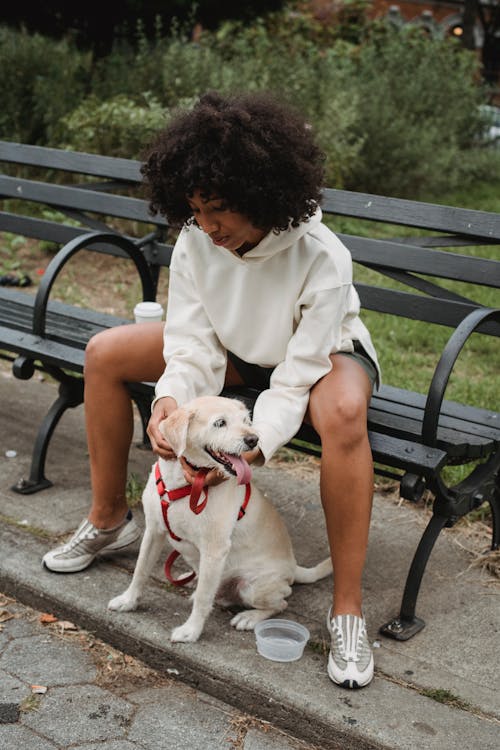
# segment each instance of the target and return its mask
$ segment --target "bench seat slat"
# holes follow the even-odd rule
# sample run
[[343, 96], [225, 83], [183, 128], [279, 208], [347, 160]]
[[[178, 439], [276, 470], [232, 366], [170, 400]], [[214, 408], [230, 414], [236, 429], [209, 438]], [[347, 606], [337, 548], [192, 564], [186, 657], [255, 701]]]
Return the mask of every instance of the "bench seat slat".
[[[398, 388], [394, 386], [383, 385], [379, 392], [386, 402], [397, 404], [406, 401], [410, 405], [423, 410], [426, 398], [423, 394]], [[485, 408], [474, 406], [468, 406], [468, 419], [480, 424], [489, 423], [495, 428], [500, 428], [500, 415], [496, 412], [491, 411]], [[460, 418], [463, 408], [463, 404], [450, 400], [443, 401], [442, 413], [450, 416]], [[378, 394], [374, 394], [376, 399]]]
[[[475, 408], [456, 403], [456, 409], [454, 414], [450, 414], [448, 402], [444, 401], [440, 416], [440, 425], [451, 430], [455, 430], [466, 435], [478, 436], [489, 441], [500, 440], [500, 426], [497, 414], [483, 409], [486, 421], [482, 422], [477, 418], [477, 412]], [[421, 426], [424, 415], [425, 396], [423, 396], [418, 406], [413, 406], [404, 402], [385, 401], [381, 397], [374, 395], [371, 401], [371, 418], [376, 419], [376, 414], [394, 414], [401, 418], [417, 423]], [[404, 400], [404, 394], [412, 392], [401, 391]]]

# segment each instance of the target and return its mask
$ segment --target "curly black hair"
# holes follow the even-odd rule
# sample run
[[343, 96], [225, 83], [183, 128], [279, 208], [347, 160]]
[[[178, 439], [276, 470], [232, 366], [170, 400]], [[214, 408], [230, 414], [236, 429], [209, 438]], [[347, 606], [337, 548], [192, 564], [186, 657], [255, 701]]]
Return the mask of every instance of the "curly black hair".
[[204, 198], [222, 198], [233, 211], [243, 214], [259, 229], [280, 231], [310, 218], [321, 201], [324, 155], [314, 140], [312, 128], [301, 114], [269, 93], [255, 93], [224, 95], [211, 91], [201, 97], [191, 110], [178, 112], [158, 134], [146, 151], [141, 169], [151, 212], [163, 214], [173, 227], [194, 221], [186, 197], [199, 190]]

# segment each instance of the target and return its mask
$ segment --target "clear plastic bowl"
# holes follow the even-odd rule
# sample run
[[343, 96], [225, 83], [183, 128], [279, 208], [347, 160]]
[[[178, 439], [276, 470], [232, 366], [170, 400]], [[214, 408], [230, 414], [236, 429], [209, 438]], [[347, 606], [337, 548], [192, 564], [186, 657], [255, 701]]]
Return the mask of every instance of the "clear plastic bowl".
[[300, 659], [310, 635], [308, 629], [302, 625], [294, 621], [282, 619], [269, 619], [259, 622], [255, 627], [255, 633], [258, 653], [264, 657], [273, 661], [288, 662]]

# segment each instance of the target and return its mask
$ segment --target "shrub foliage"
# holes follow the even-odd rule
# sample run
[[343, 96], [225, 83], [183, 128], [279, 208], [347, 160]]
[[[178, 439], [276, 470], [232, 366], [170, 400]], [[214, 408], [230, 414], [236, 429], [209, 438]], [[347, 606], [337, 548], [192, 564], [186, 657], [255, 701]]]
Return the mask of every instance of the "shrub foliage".
[[247, 25], [228, 21], [214, 31], [205, 31], [194, 40], [174, 23], [166, 33], [158, 22], [155, 37], [147, 36], [139, 23], [134, 45], [119, 39], [108, 55], [97, 60], [76, 49], [72, 41], [53, 41], [39, 35], [0, 29], [0, 79], [4, 96], [0, 122], [0, 138], [137, 158], [153, 131], [160, 128], [175, 106], [192, 101], [205, 90], [274, 90], [306, 113], [327, 156], [327, 185], [392, 195], [422, 197], [466, 186], [468, 181], [491, 177], [500, 160], [500, 150], [485, 149], [480, 141], [484, 126], [478, 113], [488, 94], [480, 84], [477, 59], [450, 39], [433, 39], [418, 29], [400, 30], [381, 24], [364, 25], [356, 34], [322, 30], [307, 15], [274, 13]]

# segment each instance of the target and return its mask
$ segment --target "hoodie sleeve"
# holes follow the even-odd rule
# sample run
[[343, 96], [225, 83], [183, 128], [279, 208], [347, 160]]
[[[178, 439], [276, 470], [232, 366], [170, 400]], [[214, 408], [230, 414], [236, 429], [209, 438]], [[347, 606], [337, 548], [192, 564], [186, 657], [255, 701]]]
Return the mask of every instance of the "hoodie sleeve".
[[223, 388], [226, 366], [226, 354], [199, 299], [194, 281], [191, 277], [181, 235], [174, 252], [171, 264], [163, 351], [166, 367], [156, 386], [154, 403], [160, 398], [166, 396], [173, 397], [180, 405], [200, 395], [219, 393]]
[[310, 389], [317, 381], [331, 370], [330, 354], [342, 349], [346, 351], [346, 342], [342, 342], [342, 325], [349, 296], [352, 292], [352, 284], [345, 284], [333, 289], [316, 291], [311, 293], [306, 301], [302, 302], [300, 322], [289, 342], [284, 360], [276, 366], [271, 379], [271, 387], [259, 395], [254, 408], [253, 424], [260, 437], [259, 445], [266, 461], [270, 459], [274, 452], [288, 442], [300, 428], [308, 405]]

